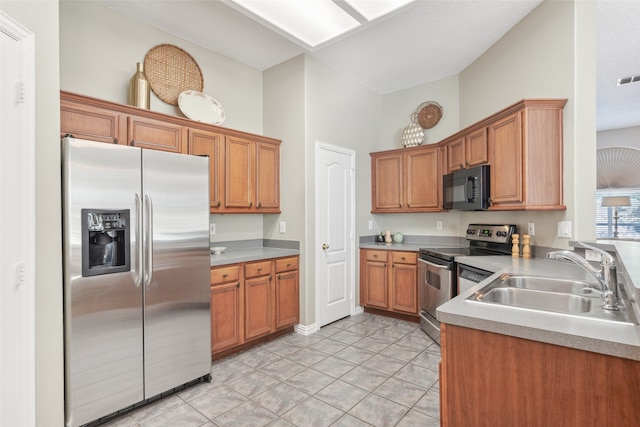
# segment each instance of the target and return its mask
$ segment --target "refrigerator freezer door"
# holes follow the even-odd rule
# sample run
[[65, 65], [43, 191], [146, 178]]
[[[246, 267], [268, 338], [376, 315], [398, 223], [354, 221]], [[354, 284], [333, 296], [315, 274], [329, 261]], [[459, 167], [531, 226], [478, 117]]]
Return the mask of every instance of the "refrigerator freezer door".
[[210, 373], [211, 366], [210, 321], [210, 281], [209, 222], [208, 158], [190, 156], [143, 149], [143, 179], [144, 205], [145, 265], [151, 269], [145, 276], [145, 329], [144, 333], [145, 369], [145, 399]]
[[[64, 282], [65, 364], [65, 409], [67, 426], [81, 425], [140, 401], [143, 397], [142, 287], [136, 283], [140, 273], [138, 230], [138, 216], [134, 194], [141, 189], [141, 149], [66, 138], [63, 140]], [[116, 210], [128, 212], [131, 262], [129, 271], [83, 277], [81, 241], [83, 237], [81, 211], [84, 207], [93, 210]]]

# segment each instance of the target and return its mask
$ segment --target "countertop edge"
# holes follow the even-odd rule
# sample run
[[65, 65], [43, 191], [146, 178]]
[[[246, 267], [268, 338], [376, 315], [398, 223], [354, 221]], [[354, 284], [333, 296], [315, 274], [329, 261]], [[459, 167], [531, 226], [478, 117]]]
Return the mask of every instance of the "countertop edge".
[[292, 256], [299, 256], [301, 251], [294, 249], [288, 249], [268, 247], [262, 247], [260, 248], [253, 248], [242, 250], [232, 251], [228, 251], [222, 254], [218, 255], [211, 254], [210, 259], [210, 266], [215, 267], [232, 264], [278, 258]]

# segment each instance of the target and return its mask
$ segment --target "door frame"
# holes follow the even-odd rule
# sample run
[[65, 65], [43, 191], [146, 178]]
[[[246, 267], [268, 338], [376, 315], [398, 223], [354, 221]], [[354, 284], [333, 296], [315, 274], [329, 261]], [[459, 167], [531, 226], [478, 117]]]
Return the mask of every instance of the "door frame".
[[322, 254], [322, 250], [319, 245], [321, 240], [318, 217], [320, 210], [321, 203], [318, 185], [319, 179], [319, 169], [318, 165], [319, 153], [323, 150], [331, 151], [343, 154], [350, 157], [350, 176], [351, 198], [349, 202], [351, 205], [351, 214], [348, 219], [350, 232], [351, 248], [347, 256], [347, 261], [350, 267], [349, 282], [349, 295], [351, 300], [350, 315], [356, 314], [355, 295], [356, 272], [355, 257], [356, 252], [355, 237], [355, 175], [356, 153], [354, 150], [316, 140], [315, 145], [315, 213], [314, 249], [315, 271], [315, 300], [316, 314], [315, 319], [316, 331], [320, 328], [319, 322], [320, 314], [320, 310], [319, 261]]
[[0, 10], [0, 31], [19, 42], [20, 57], [18, 63], [20, 70], [20, 79], [15, 96], [16, 102], [19, 106], [19, 122], [15, 123], [18, 140], [10, 142], [18, 145], [18, 158], [13, 160], [17, 162], [19, 171], [15, 184], [19, 190], [17, 209], [22, 212], [21, 219], [17, 225], [20, 238], [18, 243], [12, 242], [3, 242], [3, 251], [9, 249], [16, 252], [20, 261], [16, 268], [17, 286], [22, 288], [20, 297], [15, 301], [0, 301], [0, 308], [4, 313], [8, 303], [13, 307], [12, 311], [20, 313], [19, 319], [11, 319], [13, 326], [13, 335], [8, 339], [17, 344], [15, 350], [20, 356], [20, 364], [11, 368], [20, 372], [21, 380], [9, 395], [9, 400], [0, 402], [0, 414], [5, 413], [5, 408], [10, 407], [14, 408], [11, 412], [18, 415], [20, 424], [29, 425], [36, 425], [35, 372], [35, 265], [36, 261], [35, 248], [36, 212], [35, 195], [35, 34]]

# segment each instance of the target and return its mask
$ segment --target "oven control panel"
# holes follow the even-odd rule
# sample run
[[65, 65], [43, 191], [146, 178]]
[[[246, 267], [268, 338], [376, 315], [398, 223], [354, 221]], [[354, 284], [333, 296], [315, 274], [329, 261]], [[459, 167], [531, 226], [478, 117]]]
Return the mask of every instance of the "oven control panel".
[[470, 224], [467, 229], [466, 236], [466, 240], [481, 241], [507, 244], [511, 242], [511, 237], [516, 231], [516, 225], [503, 225], [481, 224]]

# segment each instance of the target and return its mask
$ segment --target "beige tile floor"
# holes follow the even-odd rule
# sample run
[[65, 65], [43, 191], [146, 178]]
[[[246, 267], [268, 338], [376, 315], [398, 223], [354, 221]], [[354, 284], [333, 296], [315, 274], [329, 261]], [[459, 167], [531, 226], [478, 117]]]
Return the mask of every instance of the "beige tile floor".
[[209, 426], [297, 426], [301, 427], [344, 426], [439, 426], [438, 366], [441, 349], [416, 324], [364, 313], [329, 324], [310, 336], [292, 333], [212, 364], [212, 382], [197, 385], [138, 409], [104, 425], [111, 427], [138, 426]]

